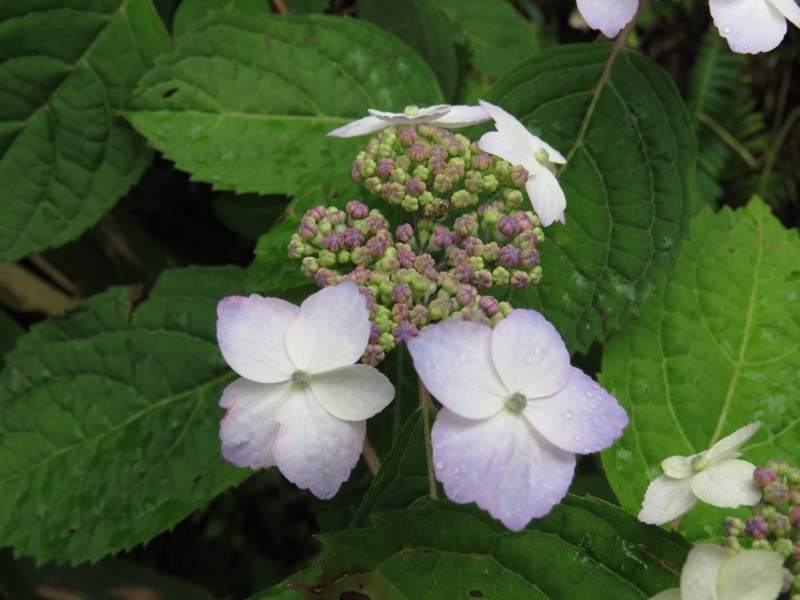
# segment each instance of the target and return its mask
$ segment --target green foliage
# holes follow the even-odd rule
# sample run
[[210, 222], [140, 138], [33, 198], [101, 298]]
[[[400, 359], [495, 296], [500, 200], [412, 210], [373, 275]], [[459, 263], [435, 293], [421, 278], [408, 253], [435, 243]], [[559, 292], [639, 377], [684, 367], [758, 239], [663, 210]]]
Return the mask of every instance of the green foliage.
[[206, 20], [212, 20], [216, 17], [211, 13], [257, 13], [270, 14], [270, 6], [266, 0], [182, 0], [178, 6], [172, 21], [173, 35], [177, 37], [183, 34], [196, 23], [201, 23]]
[[323, 564], [320, 578], [290, 584], [305, 598], [339, 598], [354, 594], [401, 599], [448, 598], [569, 598], [592, 600], [602, 597], [621, 599], [645, 599], [666, 588], [676, 586], [678, 579], [675, 568], [685, 560], [688, 544], [680, 537], [640, 523], [620, 509], [597, 500], [569, 496], [545, 518], [534, 522], [524, 531], [514, 534], [473, 506], [460, 506], [447, 502], [427, 501], [407, 510], [372, 514], [372, 528], [356, 529], [320, 536], [330, 556]]
[[[800, 335], [800, 306], [798, 299], [800, 240], [796, 230], [785, 230], [762, 201], [756, 200], [735, 212], [725, 208], [717, 215], [706, 209], [692, 221], [691, 240], [683, 249], [670, 282], [647, 303], [640, 317], [607, 344], [604, 354], [601, 381], [627, 409], [632, 422], [621, 439], [602, 455], [609, 481], [624, 508], [637, 513], [649, 481], [660, 473], [660, 462], [671, 455], [691, 455], [708, 448], [722, 437], [759, 418], [763, 426], [745, 452], [745, 459], [758, 464], [770, 459], [795, 460], [800, 453], [800, 441], [792, 428], [800, 416], [800, 409], [795, 392], [800, 386], [800, 353], [796, 352]], [[731, 511], [703, 507], [692, 511], [681, 520], [681, 530], [693, 541], [719, 534], [722, 518]]]
[[595, 107], [591, 101], [609, 56], [610, 46], [570, 46], [545, 50], [497, 82], [487, 97], [519, 118], [528, 128], [566, 156], [569, 162], [558, 173], [567, 198], [566, 227], [555, 223], [546, 233], [548, 239], [539, 247], [545, 274], [541, 284], [513, 297], [514, 306], [539, 308], [557, 328], [571, 351], [585, 351], [594, 340], [602, 340], [624, 323], [650, 294], [664, 283], [686, 232], [690, 196], [694, 186], [695, 144], [685, 107], [670, 77], [656, 64], [635, 52], [620, 52]]
[[88, 300], [68, 317], [48, 320], [20, 339], [0, 377], [0, 439], [0, 538], [19, 554], [36, 556], [39, 561], [92, 561], [150, 539], [249, 474], [222, 461], [216, 432], [222, 413], [216, 406], [223, 387], [233, 379], [217, 348], [215, 332], [215, 306], [220, 297], [240, 291], [242, 271], [235, 268], [192, 268], [164, 274], [148, 299], [138, 307], [131, 288], [115, 288]]
[[173, 52], [164, 56], [143, 79], [125, 114], [140, 132], [180, 168], [189, 171], [194, 179], [210, 183], [216, 188], [244, 192], [297, 194], [308, 179], [331, 173], [346, 176], [360, 141], [326, 138], [324, 133], [365, 114], [368, 107], [401, 111], [406, 104], [433, 104], [441, 101], [441, 93], [432, 72], [418, 56], [393, 37], [368, 24], [354, 20], [320, 16], [269, 16], [257, 12], [247, 13], [213, 13], [213, 19], [192, 25]]
[[0, 3], [0, 139], [0, 179], [3, 183], [4, 206], [0, 214], [0, 260], [13, 260], [72, 240], [94, 223], [137, 181], [152, 157], [142, 140], [116, 113], [138, 79], [169, 46], [167, 33], [149, 0], [97, 0], [90, 5], [79, 0], [34, 0]]

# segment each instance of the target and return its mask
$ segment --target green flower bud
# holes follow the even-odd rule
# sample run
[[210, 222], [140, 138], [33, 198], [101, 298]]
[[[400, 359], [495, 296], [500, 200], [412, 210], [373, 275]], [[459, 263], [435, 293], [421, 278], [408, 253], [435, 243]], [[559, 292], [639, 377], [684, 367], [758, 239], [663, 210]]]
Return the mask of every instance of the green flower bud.
[[454, 208], [458, 209], [462, 209], [466, 208], [470, 206], [472, 197], [467, 190], [458, 190], [451, 195], [451, 203]]
[[490, 208], [485, 211], [482, 216], [483, 223], [492, 227], [496, 226], [500, 218], [500, 214], [494, 209]]
[[386, 332], [380, 334], [379, 339], [379, 344], [383, 347], [386, 352], [393, 350], [396, 346], [395, 339], [391, 333]]
[[310, 256], [303, 258], [301, 265], [301, 271], [304, 277], [313, 277], [315, 273], [319, 270], [320, 266], [316, 258]]
[[324, 220], [318, 223], [318, 231], [323, 237], [329, 233], [332, 229], [332, 225], [328, 220]]
[[340, 250], [337, 254], [337, 260], [339, 264], [345, 264], [350, 262], [351, 258], [351, 253], [346, 250]]
[[468, 258], [468, 262], [471, 268], [475, 271], [479, 271], [484, 269], [484, 259], [480, 256], [471, 256]]
[[448, 317], [452, 310], [451, 299], [444, 297], [440, 297], [431, 301], [428, 307], [430, 321], [439, 321]]
[[419, 164], [413, 171], [413, 176], [423, 181], [427, 181], [430, 175], [429, 169], [423, 165]]
[[406, 212], [414, 212], [418, 210], [420, 205], [418, 198], [410, 195], [406, 194], [400, 205]]
[[499, 286], [508, 285], [510, 281], [510, 273], [506, 268], [502, 266], [497, 266], [492, 272], [492, 279], [494, 284]]
[[335, 266], [337, 263], [337, 259], [336, 254], [328, 250], [320, 250], [318, 261], [320, 267], [324, 267], [329, 268]]
[[359, 172], [365, 179], [373, 176], [377, 167], [376, 161], [370, 158], [365, 158], [359, 168]]
[[491, 242], [484, 245], [483, 252], [482, 254], [485, 262], [488, 263], [495, 262], [499, 259], [500, 255], [500, 248], [496, 242]]
[[499, 182], [494, 174], [483, 175], [483, 189], [489, 192], [493, 193], [497, 190], [499, 186]]

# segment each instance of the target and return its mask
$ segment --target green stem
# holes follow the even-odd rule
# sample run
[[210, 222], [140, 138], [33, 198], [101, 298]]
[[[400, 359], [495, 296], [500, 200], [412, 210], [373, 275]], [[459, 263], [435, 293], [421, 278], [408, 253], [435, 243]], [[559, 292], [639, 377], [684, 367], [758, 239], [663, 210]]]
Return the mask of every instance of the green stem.
[[779, 131], [772, 144], [764, 162], [764, 167], [760, 176], [757, 194], [763, 198], [779, 151], [786, 137], [791, 130], [795, 122], [800, 116], [800, 107], [796, 107], [790, 114]]
[[429, 494], [432, 500], [437, 500], [437, 493], [432, 454], [430, 411], [432, 404], [430, 396], [421, 379], [419, 379], [420, 407], [422, 414], [424, 434], [424, 440], [427, 464], [429, 487]]
[[732, 135], [709, 116], [702, 112], [695, 113], [695, 115], [699, 122], [707, 126], [710, 130], [727, 144], [746, 162], [749, 167], [754, 169], [758, 166], [756, 158]]

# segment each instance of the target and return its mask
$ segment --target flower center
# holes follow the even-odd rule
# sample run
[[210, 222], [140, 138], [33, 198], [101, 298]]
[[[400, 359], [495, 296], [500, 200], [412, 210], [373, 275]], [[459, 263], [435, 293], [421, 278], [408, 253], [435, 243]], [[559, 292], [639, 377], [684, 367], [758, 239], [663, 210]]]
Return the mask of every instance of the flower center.
[[520, 393], [515, 393], [507, 399], [506, 398], [505, 404], [508, 409], [512, 412], [517, 413], [521, 412], [527, 405], [527, 398]]
[[302, 370], [295, 370], [291, 375], [290, 379], [293, 386], [298, 387], [305, 387], [309, 384], [310, 380], [308, 373]]
[[704, 470], [708, 465], [708, 461], [704, 455], [700, 454], [692, 457], [691, 462], [692, 469], [697, 472]]

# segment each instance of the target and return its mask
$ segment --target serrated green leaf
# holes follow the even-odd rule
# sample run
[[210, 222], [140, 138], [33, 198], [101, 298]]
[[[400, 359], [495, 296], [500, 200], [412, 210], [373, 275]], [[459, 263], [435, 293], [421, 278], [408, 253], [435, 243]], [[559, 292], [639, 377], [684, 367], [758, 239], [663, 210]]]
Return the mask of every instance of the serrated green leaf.
[[152, 157], [143, 140], [118, 116], [116, 111], [157, 56], [169, 48], [170, 40], [150, 0], [96, 0], [89, 5], [79, 0], [34, 0], [23, 2], [5, 2], [0, 5], [0, 177], [4, 187], [4, 206], [0, 214], [0, 260], [13, 260], [72, 240], [94, 223], [135, 183]]
[[539, 51], [539, 45], [532, 25], [518, 15], [512, 5], [504, 0], [451, 0], [445, 3], [445, 9], [453, 14], [453, 18], [463, 26], [472, 49], [472, 63], [474, 67], [492, 79], [496, 79], [520, 63], [534, 56]]
[[270, 4], [265, 0], [181, 0], [172, 22], [172, 29], [175, 36], [181, 36], [192, 26], [207, 19], [214, 19], [213, 13], [257, 13], [270, 14]]
[[433, 73], [420, 57], [395, 38], [369, 24], [352, 19], [321, 16], [269, 16], [253, 13], [246, 15], [218, 13], [213, 20], [197, 24], [181, 38], [174, 52], [166, 56], [144, 77], [125, 114], [153, 144], [182, 169], [191, 173], [194, 179], [211, 183], [217, 188], [244, 192], [298, 194], [305, 182], [332, 172], [347, 178], [351, 162], [362, 141], [325, 138], [327, 132], [351, 120], [365, 116], [368, 106], [397, 111], [409, 104], [435, 104], [442, 99]]
[[547, 49], [497, 82], [488, 98], [515, 115], [534, 133], [567, 157], [567, 164], [559, 170], [559, 179], [567, 197], [566, 227], [556, 223], [546, 231], [547, 240], [539, 247], [544, 275], [541, 284], [513, 297], [514, 305], [538, 308], [557, 327], [571, 351], [585, 351], [594, 340], [604, 340], [610, 332], [625, 322], [650, 293], [664, 282], [687, 229], [688, 208], [695, 170], [695, 143], [686, 109], [670, 76], [653, 62], [637, 52], [620, 51], [594, 110], [590, 109], [594, 91], [603, 73], [610, 51], [609, 45], [574, 45]]
[[[689, 456], [706, 449], [722, 437], [755, 420], [762, 420], [761, 430], [746, 448], [744, 458], [759, 465], [769, 459], [795, 459], [800, 455], [800, 441], [794, 429], [800, 413], [795, 391], [800, 387], [800, 239], [796, 230], [785, 230], [759, 199], [734, 212], [726, 208], [716, 215], [706, 208], [692, 221], [691, 241], [685, 245], [669, 284], [646, 304], [640, 317], [605, 346], [601, 381], [627, 410], [632, 422], [620, 440], [602, 456], [610, 482], [623, 507], [638, 513], [648, 482], [661, 472], [659, 465], [664, 458], [674, 455]], [[691, 540], [704, 539], [719, 533], [723, 517], [732, 511], [700, 507], [682, 518], [680, 528]]]
[[393, 0], [357, 0], [356, 7], [359, 18], [376, 25], [398, 37], [427, 61], [436, 75], [446, 100], [451, 100], [455, 97], [459, 78], [459, 65], [452, 30], [438, 3], [431, 0], [407, 0], [400, 2]]
[[215, 333], [215, 305], [222, 296], [240, 291], [243, 272], [236, 268], [191, 268], [164, 274], [148, 299], [130, 315], [134, 299], [131, 288], [116, 288], [88, 300], [67, 317], [47, 320], [21, 339], [0, 376], [0, 538], [20, 555], [34, 555], [40, 561], [79, 562], [94, 560], [145, 541], [173, 525], [226, 488], [244, 479], [249, 473], [224, 463], [219, 450], [217, 426], [223, 413], [216, 407], [223, 388], [233, 378], [217, 348]]
[[545, 518], [534, 522], [524, 532], [512, 533], [473, 506], [460, 506], [441, 501], [402, 511], [376, 513], [371, 518], [375, 528], [357, 529], [320, 536], [331, 557], [323, 563], [322, 575], [317, 579], [291, 585], [306, 598], [342, 598], [355, 593], [374, 598], [410, 599], [435, 598], [508, 598], [596, 600], [600, 598], [645, 599], [666, 588], [676, 586], [678, 579], [675, 569], [684, 562], [689, 545], [682, 537], [640, 523], [620, 509], [600, 501], [569, 496]]

